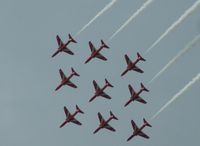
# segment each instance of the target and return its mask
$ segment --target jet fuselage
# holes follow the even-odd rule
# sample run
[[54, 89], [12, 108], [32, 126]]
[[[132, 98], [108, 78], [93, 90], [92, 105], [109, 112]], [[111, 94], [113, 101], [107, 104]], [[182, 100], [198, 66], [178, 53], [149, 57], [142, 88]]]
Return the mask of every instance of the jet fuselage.
[[60, 85], [57, 85], [59, 86], [55, 89], [56, 91], [64, 85], [66, 85], [68, 81], [72, 78], [74, 74], [70, 74], [70, 76], [65, 78], [62, 80], [61, 81]]
[[84, 62], [87, 63], [99, 53], [104, 47], [102, 45], [99, 49], [93, 52], [92, 53], [90, 57]]

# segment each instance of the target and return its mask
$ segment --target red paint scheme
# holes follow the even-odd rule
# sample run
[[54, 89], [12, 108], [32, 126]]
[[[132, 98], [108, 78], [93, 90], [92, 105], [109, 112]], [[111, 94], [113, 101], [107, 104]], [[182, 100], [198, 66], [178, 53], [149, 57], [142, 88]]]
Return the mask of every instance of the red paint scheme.
[[103, 91], [108, 87], [112, 87], [114, 86], [110, 84], [106, 78], [105, 80], [105, 84], [101, 89], [99, 86], [96, 82], [97, 81], [93, 80], [93, 84], [95, 89], [95, 93], [93, 97], [92, 96], [90, 100], [89, 101], [89, 102], [93, 101], [96, 97], [101, 96], [107, 99], [111, 99], [112, 98]]
[[75, 75], [76, 76], [81, 76], [76, 72], [75, 71], [72, 67], [71, 69], [72, 73], [68, 76], [70, 77], [66, 77], [62, 70], [60, 68], [59, 71], [61, 79], [61, 82], [60, 83], [55, 90], [56, 91], [62, 87], [63, 85], [67, 85], [74, 88], [77, 88], [77, 86], [69, 80]]
[[66, 117], [65, 121], [60, 125], [60, 129], [61, 128], [67, 123], [71, 122], [78, 125], [82, 125], [82, 123], [80, 123], [77, 119], [76, 121], [75, 117], [77, 113], [81, 113], [84, 114], [84, 113], [78, 106], [77, 104], [76, 106], [76, 110], [72, 115], [64, 105], [64, 110]]
[[99, 126], [93, 133], [93, 134], [97, 133], [100, 129], [105, 128], [109, 130], [115, 132], [113, 131], [117, 131], [115, 129], [108, 124], [112, 119], [118, 120], [118, 119], [110, 110], [110, 118], [109, 116], [108, 120], [104, 120], [104, 119], [99, 111], [98, 115], [99, 121], [100, 122]]
[[64, 44], [58, 35], [56, 37], [58, 45], [58, 47], [56, 51], [52, 56], [53, 57], [57, 55], [58, 53], [63, 52], [67, 53], [71, 55], [75, 55], [74, 54], [69, 48], [66, 47], [70, 44], [68, 43], [74, 42], [72, 43], [77, 43], [72, 37], [70, 34], [68, 34], [69, 40], [65, 43]]
[[96, 48], [94, 46], [91, 41], [89, 41], [89, 45], [91, 52], [92, 52], [90, 57], [85, 61], [85, 64], [89, 62], [92, 58], [96, 58], [95, 57], [105, 61], [108, 59], [106, 58], [101, 54], [100, 55], [100, 51], [104, 48], [108, 48], [107, 49], [110, 47], [106, 45], [103, 40], [101, 40], [101, 44], [100, 48], [96, 50]]
[[135, 65], [141, 60], [142, 61], [145, 61], [144, 57], [143, 59], [142, 56], [138, 53], [137, 52], [137, 57], [136, 61], [132, 62], [129, 58], [127, 54], [125, 54], [125, 57], [124, 55], [127, 64], [127, 68], [126, 69], [121, 75], [121, 76], [125, 75], [128, 71], [133, 70], [140, 73], [141, 73], [145, 72]]
[[127, 141], [131, 140], [134, 136], [138, 136], [137, 135], [147, 139], [149, 139], [149, 136], [142, 132], [142, 131], [146, 126], [151, 127], [152, 127], [144, 118], [143, 120], [144, 124], [139, 128], [138, 127], [132, 119], [131, 121], [132, 127], [134, 131], [133, 130], [133, 134], [127, 139]]
[[148, 103], [139, 96], [143, 91], [149, 92], [149, 90], [145, 88], [145, 87], [141, 82], [141, 89], [136, 93], [130, 84], [128, 86], [131, 96], [129, 100], [128, 100], [124, 106], [126, 107], [127, 105], [136, 100], [136, 101], [140, 102], [144, 104]]

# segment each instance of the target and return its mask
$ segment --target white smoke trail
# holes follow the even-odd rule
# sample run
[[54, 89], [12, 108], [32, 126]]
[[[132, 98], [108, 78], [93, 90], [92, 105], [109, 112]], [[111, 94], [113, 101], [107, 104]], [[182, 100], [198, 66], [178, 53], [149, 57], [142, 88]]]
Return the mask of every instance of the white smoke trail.
[[196, 83], [200, 81], [200, 73], [198, 74], [197, 75], [197, 76], [192, 79], [189, 83], [185, 85], [185, 87], [181, 89], [178, 93], [173, 96], [172, 99], [171, 99], [162, 107], [161, 108], [157, 113], [152, 116], [151, 120], [155, 119], [162, 111], [166, 108], [174, 101], [178, 98], [189, 89]]
[[195, 47], [199, 42], [200, 44], [200, 35], [199, 35], [195, 37], [191, 42], [187, 44], [185, 48], [182, 50], [172, 59], [157, 73], [149, 82], [149, 84], [155, 80], [157, 78], [170, 67], [181, 57], [191, 49]]
[[100, 12], [99, 11], [95, 17], [94, 17], [84, 26], [83, 27], [78, 33], [77, 31], [76, 37], [78, 35], [83, 31], [92, 23], [100, 16], [105, 12], [111, 7], [112, 7], [113, 4], [117, 2], [117, 0], [113, 0], [105, 6]]
[[200, 7], [200, 0], [197, 0], [191, 7], [184, 12], [185, 13], [181, 15], [178, 20], [173, 23], [158, 39], [150, 46], [151, 47], [147, 49], [146, 53], [147, 53], [153, 48], [167, 35], [172, 31], [178, 27], [182, 22], [196, 10]]
[[110, 40], [116, 36], [122, 29], [125, 29], [123, 28], [127, 25], [139, 15], [146, 7], [154, 1], [155, 0], [148, 0], [144, 3], [143, 4], [130, 18], [116, 31], [109, 39]]

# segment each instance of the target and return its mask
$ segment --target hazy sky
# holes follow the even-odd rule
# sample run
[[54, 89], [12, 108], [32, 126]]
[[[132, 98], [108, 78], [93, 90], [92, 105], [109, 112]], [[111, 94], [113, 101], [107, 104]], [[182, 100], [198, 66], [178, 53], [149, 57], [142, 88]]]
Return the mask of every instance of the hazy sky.
[[[152, 50], [145, 57], [144, 53], [157, 38], [193, 4], [197, 0], [156, 0], [149, 7], [114, 38], [109, 43], [107, 40], [146, 0], [119, 0], [107, 11], [79, 35], [75, 39], [79, 42], [68, 47], [76, 54], [72, 56], [62, 53], [53, 58], [51, 56], [57, 47], [56, 37], [57, 33], [66, 42], [68, 33], [74, 35], [98, 13], [110, 0], [51, 0], [47, 1], [35, 0], [20, 0], [16, 1], [12, 0], [0, 0], [0, 16], [1, 20], [0, 35], [1, 44], [0, 63], [1, 68], [0, 85], [0, 114], [1, 118], [0, 123], [0, 145], [7, 146], [41, 146], [58, 146], [69, 145], [76, 146], [80, 145], [85, 146], [99, 145], [132, 146], [144, 146], [195, 145], [199, 145], [200, 129], [199, 125], [200, 121], [199, 111], [200, 107], [199, 89], [200, 85], [197, 84], [171, 105], [154, 120], [150, 122], [153, 128], [145, 127], [144, 132], [151, 137], [149, 140], [137, 137], [126, 143], [126, 139], [132, 134], [131, 119], [133, 119], [139, 127], [143, 124], [143, 117], [148, 120], [175, 94], [187, 83], [200, 72], [199, 59], [200, 50], [198, 45], [192, 49], [186, 54], [172, 67], [151, 84], [148, 83], [156, 73], [197, 35], [200, 33], [200, 10], [195, 12], [174, 31], [165, 38]], [[109, 59], [105, 62], [95, 59], [87, 64], [83, 64], [90, 54], [90, 50], [88, 46], [88, 41], [92, 41], [97, 48], [100, 44], [100, 39], [104, 39], [111, 48], [102, 50], [102, 54]], [[126, 66], [124, 58], [124, 54], [128, 54], [131, 59], [135, 61], [137, 52], [140, 52], [147, 61], [138, 63], [138, 66], [144, 70], [144, 74], [140, 74], [135, 72], [130, 72], [121, 78], [120, 75]], [[142, 93], [141, 95], [148, 103], [144, 105], [135, 101], [125, 108], [123, 106], [130, 96], [128, 85], [130, 83], [137, 92], [140, 88], [140, 82], [143, 82], [150, 91], [149, 93]], [[91, 81], [95, 79], [100, 86], [103, 87], [105, 77], [115, 86], [104, 91], [113, 98], [110, 100], [99, 98], [90, 103], [88, 101], [95, 92]], [[94, 135], [93, 132], [99, 123], [96, 113], [101, 112], [106, 120], [109, 116], [110, 109], [120, 119], [117, 121], [112, 120], [110, 124], [116, 129], [115, 133], [109, 131], [104, 129]], [[71, 73], [70, 68], [73, 67], [80, 75], [80, 77], [75, 77], [71, 80], [79, 87], [75, 89], [66, 86], [55, 92], [54, 90], [60, 81], [58, 69], [62, 68], [67, 77]], [[67, 106], [70, 112], [74, 112], [76, 103], [85, 113], [84, 115], [78, 114], [77, 119], [84, 124], [79, 126], [70, 123], [61, 129], [59, 127], [65, 118], [63, 110], [63, 106]]]

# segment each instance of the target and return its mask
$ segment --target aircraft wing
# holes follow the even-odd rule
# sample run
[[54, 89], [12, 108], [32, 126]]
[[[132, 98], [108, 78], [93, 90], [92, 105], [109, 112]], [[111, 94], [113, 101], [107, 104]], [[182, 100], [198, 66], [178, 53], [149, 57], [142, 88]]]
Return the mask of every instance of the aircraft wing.
[[101, 53], [98, 53], [95, 57], [105, 61], [107, 60], [106, 56], [105, 58]]
[[108, 124], [104, 127], [107, 129], [111, 131], [117, 131], [115, 129]]
[[111, 99], [111, 97], [104, 92], [99, 96], [105, 97], [103, 98]]
[[66, 84], [74, 88], [77, 88], [77, 86], [69, 80]]
[[77, 120], [74, 118], [70, 121], [73, 123], [78, 125], [82, 125], [82, 123], [81, 123]]
[[99, 122], [103, 121], [101, 120], [105, 121], [103, 117], [99, 111], [98, 114]]
[[97, 84], [95, 80], [93, 80], [93, 83], [95, 90], [99, 90], [100, 88], [98, 84]]
[[137, 131], [139, 129], [133, 120], [131, 120], [132, 128], [135, 130], [133, 131]]
[[69, 55], [74, 55], [74, 54], [71, 50], [66, 47], [65, 47], [63, 51], [66, 53], [71, 54]]
[[64, 111], [67, 118], [70, 114], [70, 113], [66, 107], [65, 105], [64, 107]]
[[148, 103], [147, 102], [139, 96], [139, 97], [135, 99], [135, 100], [144, 104]]
[[135, 93], [135, 92], [131, 85], [129, 83], [128, 87], [131, 95], [134, 95]]
[[59, 36], [58, 35], [56, 37], [59, 48], [62, 44], [63, 46], [63, 43]]
[[140, 67], [135, 66], [132, 70], [137, 71], [135, 72], [143, 73], [144, 71], [139, 68]]
[[66, 77], [62, 70], [60, 68], [59, 71], [61, 79], [67, 78]]
[[148, 136], [144, 133], [141, 131], [137, 134], [140, 136], [144, 138], [149, 139], [149, 136]]
[[127, 54], [125, 56], [126, 63], [129, 64], [133, 62], [129, 59], [129, 58]]
[[89, 46], [92, 53], [94, 53], [96, 50], [94, 46], [90, 40], [89, 42]]

